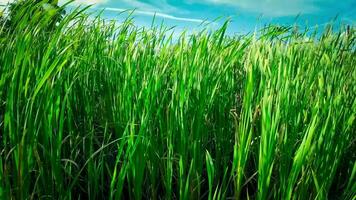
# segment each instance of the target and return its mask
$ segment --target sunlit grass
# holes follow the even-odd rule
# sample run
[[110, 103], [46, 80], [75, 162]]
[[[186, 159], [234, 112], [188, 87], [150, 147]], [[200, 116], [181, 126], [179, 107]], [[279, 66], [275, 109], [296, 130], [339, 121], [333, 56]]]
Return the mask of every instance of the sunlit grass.
[[164, 26], [148, 29], [137, 28], [130, 17], [120, 25], [105, 21], [98, 17], [93, 20], [81, 9], [72, 10], [53, 30], [46, 26], [53, 16], [37, 12], [19, 12], [19, 19], [14, 27], [8, 29], [0, 24], [0, 199], [208, 199], [325, 199], [330, 198], [353, 199], [356, 194], [355, 134], [356, 130], [356, 84], [355, 31], [353, 27], [348, 30], [331, 31], [331, 27], [327, 27], [322, 35], [297, 32], [292, 28], [269, 27], [255, 34], [231, 37], [225, 35], [228, 22], [218, 30], [212, 32], [207, 30], [193, 35], [183, 34], [175, 41]]

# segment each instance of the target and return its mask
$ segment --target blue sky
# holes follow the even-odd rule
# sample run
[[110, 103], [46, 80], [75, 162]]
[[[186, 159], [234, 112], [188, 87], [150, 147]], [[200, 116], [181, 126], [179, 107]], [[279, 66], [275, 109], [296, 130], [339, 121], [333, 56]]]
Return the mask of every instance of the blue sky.
[[[282, 24], [292, 24], [297, 23], [302, 26], [308, 25], [309, 27], [322, 26], [329, 22], [337, 16], [339, 21], [349, 24], [355, 25], [356, 17], [356, 0], [180, 0], [182, 1], [174, 0], [76, 0], [76, 4], [93, 4], [92, 10], [100, 10], [105, 9], [103, 14], [105, 18], [112, 19], [122, 20], [125, 15], [117, 15], [122, 11], [128, 9], [136, 9], [135, 16], [135, 21], [138, 26], [147, 26], [151, 25], [153, 15], [156, 14], [156, 22], [159, 23], [163, 20], [166, 25], [171, 26], [175, 26], [178, 31], [186, 29], [189, 31], [195, 30], [204, 21], [212, 21], [220, 17], [221, 19], [209, 25], [214, 28], [218, 27], [229, 17], [232, 21], [228, 30], [230, 34], [251, 32], [267, 23]], [[5, 3], [12, 0], [0, 0], [0, 4]]]

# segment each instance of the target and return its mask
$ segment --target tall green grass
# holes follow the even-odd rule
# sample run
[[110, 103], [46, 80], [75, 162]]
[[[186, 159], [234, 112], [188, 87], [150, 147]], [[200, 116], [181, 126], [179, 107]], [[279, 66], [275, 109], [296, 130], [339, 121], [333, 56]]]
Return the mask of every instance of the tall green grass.
[[36, 10], [28, 13], [25, 6], [11, 30], [0, 24], [0, 199], [329, 199], [354, 199], [356, 194], [356, 122], [356, 86], [355, 29], [332, 31], [332, 27], [327, 27], [322, 34], [309, 34], [292, 29], [271, 26], [253, 34], [232, 37], [225, 35], [228, 22], [216, 31], [203, 30], [193, 35], [182, 33], [179, 39], [174, 39], [168, 27], [137, 28], [130, 17], [120, 24], [103, 20], [100, 16], [93, 18], [86, 14], [84, 9], [76, 9], [68, 13], [54, 29], [48, 29], [47, 25], [54, 15]]

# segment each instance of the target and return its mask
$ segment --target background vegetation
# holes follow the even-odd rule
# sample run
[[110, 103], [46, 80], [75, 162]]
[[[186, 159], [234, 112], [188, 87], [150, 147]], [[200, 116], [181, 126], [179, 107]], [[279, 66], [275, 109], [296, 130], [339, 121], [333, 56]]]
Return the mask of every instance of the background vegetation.
[[46, 1], [29, 1], [1, 21], [0, 30], [0, 199], [244, 199], [354, 199], [356, 194], [356, 134], [356, 86], [355, 27], [333, 31], [331, 26], [325, 28], [323, 34], [301, 31], [294, 27], [269, 26], [259, 32], [241, 36], [225, 36], [228, 21], [217, 31], [204, 30], [191, 36], [183, 32], [177, 41], [166, 27], [137, 28], [130, 17], [120, 24], [91, 17], [79, 8], [63, 15], [63, 7], [50, 6]]

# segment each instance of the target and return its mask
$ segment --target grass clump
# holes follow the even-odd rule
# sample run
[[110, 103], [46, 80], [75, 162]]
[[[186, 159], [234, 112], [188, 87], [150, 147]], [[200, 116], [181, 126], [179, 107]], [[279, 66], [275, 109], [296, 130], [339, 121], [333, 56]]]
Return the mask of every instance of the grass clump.
[[8, 29], [1, 25], [0, 34], [0, 199], [229, 199], [326, 199], [330, 198], [351, 199], [356, 195], [355, 115], [356, 111], [355, 28], [332, 31], [331, 27], [325, 29], [323, 35], [308, 35], [291, 29], [270, 26], [257, 34], [232, 37], [225, 35], [228, 22], [216, 31], [205, 30], [189, 36], [183, 32], [177, 41], [167, 33], [168, 29], [163, 26], [147, 29], [135, 27], [131, 17], [121, 24], [105, 21], [99, 17], [92, 19], [82, 10], [76, 9], [66, 14], [51, 30], [46, 26], [53, 16], [39, 11], [37, 17], [30, 17], [34, 12], [17, 12], [23, 15], [13, 28]]

